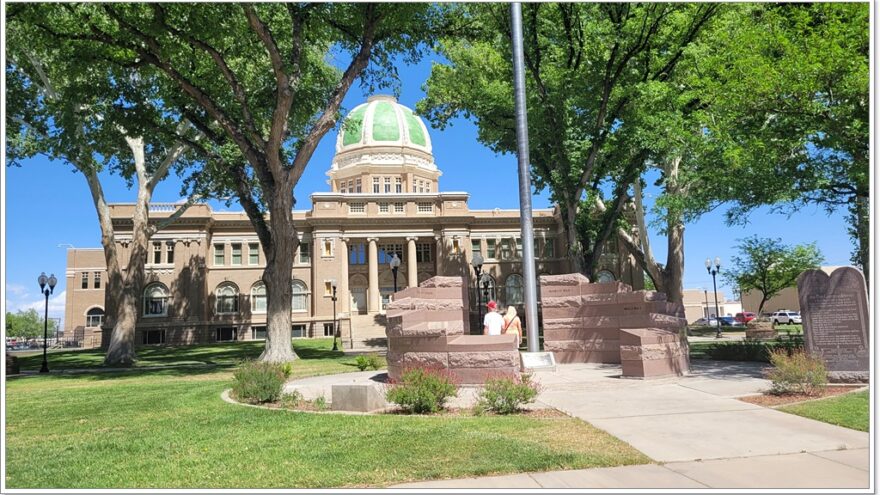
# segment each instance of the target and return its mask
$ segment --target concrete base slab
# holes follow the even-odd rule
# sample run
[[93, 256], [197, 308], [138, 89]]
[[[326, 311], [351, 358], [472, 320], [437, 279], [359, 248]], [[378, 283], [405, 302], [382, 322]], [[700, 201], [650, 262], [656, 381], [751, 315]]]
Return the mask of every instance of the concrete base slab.
[[664, 462], [684, 461], [794, 453], [809, 451], [826, 451], [839, 449], [866, 448], [870, 442], [868, 434], [765, 408], [757, 408], [737, 411], [709, 412], [668, 415], [659, 415], [589, 420], [596, 426], [627, 442], [653, 459]]
[[538, 473], [532, 473], [531, 477], [543, 488], [706, 488], [706, 486], [687, 477], [658, 465], [641, 465], [620, 467]]
[[665, 467], [713, 488], [814, 488], [818, 489], [869, 488], [869, 473], [840, 463], [806, 453], [799, 454], [781, 455], [682, 463], [667, 463]]
[[865, 471], [870, 471], [870, 453], [868, 448], [863, 449], [854, 449], [820, 452], [812, 452], [812, 454], [821, 457]]

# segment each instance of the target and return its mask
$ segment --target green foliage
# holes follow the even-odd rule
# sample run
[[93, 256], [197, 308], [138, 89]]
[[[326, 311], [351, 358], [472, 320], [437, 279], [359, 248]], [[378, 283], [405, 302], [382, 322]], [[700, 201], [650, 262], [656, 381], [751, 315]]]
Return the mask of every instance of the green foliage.
[[322, 395], [316, 398], [312, 401], [312, 405], [319, 411], [324, 411], [328, 409], [328, 405], [325, 397]]
[[356, 366], [360, 371], [364, 371], [368, 369], [374, 370], [378, 370], [382, 365], [381, 360], [378, 355], [374, 354], [368, 354], [366, 355], [358, 355], [356, 358]]
[[[44, 334], [44, 324], [43, 317], [34, 308], [26, 310], [20, 310], [16, 313], [6, 312], [6, 321], [5, 336], [10, 337], [35, 338], [41, 338]], [[57, 329], [57, 321], [50, 319], [48, 322], [48, 332], [49, 336], [53, 336]]]
[[738, 286], [742, 291], [755, 290], [761, 292], [762, 298], [757, 312], [761, 313], [766, 302], [782, 290], [795, 284], [798, 276], [805, 270], [818, 267], [825, 260], [814, 243], [789, 247], [782, 243], [782, 239], [770, 239], [753, 236], [740, 241], [737, 247], [740, 254], [732, 258], [731, 265], [722, 275], [729, 284]]
[[[706, 357], [710, 359], [733, 361], [745, 361], [770, 362], [771, 352], [783, 352], [789, 354], [802, 351], [804, 347], [803, 336], [795, 334], [790, 334], [785, 336], [781, 336], [771, 341], [747, 338], [742, 340], [714, 343], [708, 345], [702, 350]], [[696, 350], [697, 346], [691, 343], [692, 350]]]
[[291, 375], [293, 371], [293, 363], [291, 362], [286, 362], [282, 364], [281, 365], [281, 370], [286, 380], [287, 379], [291, 376]]
[[250, 403], [259, 403], [274, 402], [280, 398], [285, 381], [285, 376], [280, 364], [258, 361], [244, 361], [233, 374], [233, 382], [232, 391], [233, 397], [237, 400]]
[[802, 351], [790, 353], [781, 349], [770, 352], [770, 362], [775, 367], [766, 374], [772, 382], [770, 393], [775, 395], [794, 394], [802, 394], [811, 396], [824, 391], [827, 380], [827, 371], [823, 359], [817, 356], [812, 356]]
[[296, 409], [303, 401], [303, 396], [299, 391], [295, 390], [290, 393], [283, 393], [280, 398], [279, 403], [282, 407], [290, 409]]
[[511, 414], [520, 410], [523, 405], [528, 404], [534, 401], [539, 392], [537, 384], [531, 380], [531, 375], [523, 375], [518, 380], [507, 377], [494, 378], [487, 380], [483, 388], [478, 395], [474, 410], [480, 413], [490, 411], [501, 415]]
[[458, 387], [453, 382], [448, 372], [441, 370], [437, 370], [422, 368], [412, 368], [403, 372], [401, 381], [390, 386], [386, 392], [386, 399], [390, 402], [397, 404], [405, 411], [418, 414], [435, 413], [443, 409], [446, 401], [457, 394]]

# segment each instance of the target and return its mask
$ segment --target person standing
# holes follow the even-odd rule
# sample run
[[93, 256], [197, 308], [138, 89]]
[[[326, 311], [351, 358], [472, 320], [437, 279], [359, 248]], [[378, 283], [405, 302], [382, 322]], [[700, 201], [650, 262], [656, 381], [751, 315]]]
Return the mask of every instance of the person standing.
[[487, 313], [484, 318], [483, 325], [484, 323], [483, 334], [486, 335], [501, 335], [505, 324], [503, 316], [497, 312], [497, 305], [495, 301], [489, 301], [487, 304]]

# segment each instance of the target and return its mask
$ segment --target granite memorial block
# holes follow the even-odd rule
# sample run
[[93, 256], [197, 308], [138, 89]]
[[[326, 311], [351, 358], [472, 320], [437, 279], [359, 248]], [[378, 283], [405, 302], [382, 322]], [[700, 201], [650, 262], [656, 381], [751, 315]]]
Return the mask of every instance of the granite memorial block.
[[806, 351], [825, 360], [830, 382], [867, 382], [869, 374], [869, 318], [865, 278], [860, 271], [851, 267], [840, 267], [829, 273], [815, 269], [805, 271], [797, 279], [798, 295], [802, 316]]

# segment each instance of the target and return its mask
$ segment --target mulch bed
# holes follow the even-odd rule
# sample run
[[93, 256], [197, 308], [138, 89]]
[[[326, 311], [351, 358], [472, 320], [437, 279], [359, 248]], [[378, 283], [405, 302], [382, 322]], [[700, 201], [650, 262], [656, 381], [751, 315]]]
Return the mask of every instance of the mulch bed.
[[753, 396], [739, 397], [741, 401], [767, 407], [773, 407], [797, 403], [845, 394], [865, 387], [862, 385], [848, 385], [846, 386], [829, 386], [821, 393], [810, 396], [803, 394], [773, 395], [768, 394]]
[[[513, 414], [517, 416], [526, 417], [537, 419], [550, 419], [569, 418], [569, 416], [559, 410], [550, 408], [538, 409], [521, 410]], [[456, 417], [474, 417], [475, 415], [472, 408], [449, 408], [429, 416]], [[399, 409], [395, 409], [387, 412], [386, 414], [403, 415], [411, 415]], [[482, 416], [502, 416], [493, 413], [487, 412]]]

